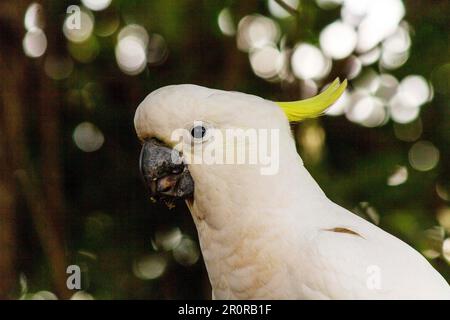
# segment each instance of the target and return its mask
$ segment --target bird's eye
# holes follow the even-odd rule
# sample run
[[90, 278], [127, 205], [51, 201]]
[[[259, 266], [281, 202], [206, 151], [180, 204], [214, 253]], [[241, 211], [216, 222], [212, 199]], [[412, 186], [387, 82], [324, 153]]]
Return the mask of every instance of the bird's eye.
[[193, 138], [201, 140], [206, 134], [207, 129], [203, 126], [202, 125], [198, 125], [194, 127], [193, 127], [191, 131], [191, 135]]

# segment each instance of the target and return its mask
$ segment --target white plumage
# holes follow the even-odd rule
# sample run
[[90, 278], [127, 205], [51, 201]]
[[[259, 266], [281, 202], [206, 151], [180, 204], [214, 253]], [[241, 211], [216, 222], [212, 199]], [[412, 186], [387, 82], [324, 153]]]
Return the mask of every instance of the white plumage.
[[171, 132], [199, 120], [211, 123], [216, 129], [239, 128], [280, 129], [280, 159], [279, 172], [275, 175], [260, 175], [259, 165], [222, 165], [190, 164], [189, 169], [195, 183], [194, 201], [188, 204], [198, 231], [202, 252], [213, 290], [213, 297], [220, 299], [450, 299], [450, 287], [440, 274], [432, 267], [422, 255], [400, 240], [347, 210], [330, 201], [307, 171], [297, 153], [286, 116], [276, 104], [258, 97], [239, 93], [214, 90], [192, 85], [176, 85], [162, 88], [150, 94], [137, 109], [135, 120], [136, 131], [141, 139], [156, 137], [172, 147]]

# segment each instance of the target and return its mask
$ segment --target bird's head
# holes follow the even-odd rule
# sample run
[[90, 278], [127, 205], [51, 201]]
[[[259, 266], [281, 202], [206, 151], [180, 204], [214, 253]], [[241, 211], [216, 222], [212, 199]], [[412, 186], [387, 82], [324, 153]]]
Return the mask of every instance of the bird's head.
[[[174, 85], [161, 88], [148, 95], [137, 109], [134, 120], [137, 135], [143, 144], [140, 159], [140, 170], [153, 198], [178, 198], [191, 199], [201, 185], [218, 186], [222, 184], [239, 185], [240, 179], [248, 179], [257, 174], [264, 174], [263, 168], [268, 166], [267, 159], [281, 146], [272, 143], [291, 143], [289, 122], [295, 122], [320, 115], [328, 107], [337, 100], [345, 88], [346, 82], [341, 83], [337, 79], [328, 89], [318, 96], [307, 100], [292, 102], [272, 102], [256, 96], [235, 92], [221, 91], [193, 85]], [[265, 155], [260, 154], [261, 140], [264, 140]], [[275, 141], [272, 133], [276, 134], [279, 141]], [[240, 165], [238, 171], [233, 164]]]

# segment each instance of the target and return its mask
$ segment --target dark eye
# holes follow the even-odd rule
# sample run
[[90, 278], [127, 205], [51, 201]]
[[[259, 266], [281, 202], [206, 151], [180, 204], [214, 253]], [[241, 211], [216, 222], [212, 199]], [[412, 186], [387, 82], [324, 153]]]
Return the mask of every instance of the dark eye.
[[201, 139], [205, 136], [206, 132], [206, 128], [203, 126], [199, 125], [194, 127], [193, 127], [191, 131], [191, 136], [195, 138], [196, 139]]

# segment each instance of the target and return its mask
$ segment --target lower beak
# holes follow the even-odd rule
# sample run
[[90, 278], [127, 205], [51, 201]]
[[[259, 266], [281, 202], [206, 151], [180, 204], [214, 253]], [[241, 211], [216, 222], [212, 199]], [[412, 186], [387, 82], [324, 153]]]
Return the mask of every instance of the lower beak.
[[163, 197], [182, 198], [188, 198], [192, 197], [194, 190], [194, 182], [187, 168], [183, 163], [179, 152], [168, 147], [156, 139], [148, 139], [143, 145], [140, 156], [140, 170], [146, 185], [149, 188], [151, 196], [156, 199]]

